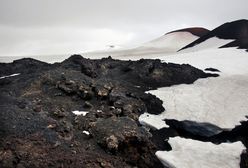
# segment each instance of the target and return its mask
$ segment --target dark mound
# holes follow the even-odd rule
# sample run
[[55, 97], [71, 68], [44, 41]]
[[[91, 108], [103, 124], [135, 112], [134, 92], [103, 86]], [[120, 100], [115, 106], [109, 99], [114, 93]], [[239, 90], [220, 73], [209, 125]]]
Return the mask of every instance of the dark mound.
[[209, 32], [198, 39], [179, 50], [179, 51], [187, 48], [192, 47], [205, 41], [213, 37], [217, 37], [221, 39], [233, 39], [234, 41], [229, 43], [225, 45], [220, 47], [220, 48], [233, 47], [237, 47], [241, 49], [248, 49], [248, 20], [236, 20], [238, 21], [230, 22], [226, 23]]
[[205, 35], [209, 32], [209, 30], [201, 27], [190, 27], [192, 28], [187, 28], [173, 31], [166, 34], [177, 32], [189, 32], [194, 35], [200, 37], [201, 37]]
[[[31, 59], [22, 59], [9, 64], [0, 64], [0, 72], [1, 76], [11, 75], [13, 72], [21, 75], [0, 79], [0, 167], [25, 167], [29, 168], [48, 167], [87, 167], [91, 168], [136, 167], [148, 168], [153, 167], [164, 167], [156, 157], [155, 153], [160, 147], [157, 140], [152, 138], [152, 134], [141, 126], [138, 121], [138, 116], [145, 112], [160, 114], [164, 109], [162, 105], [163, 102], [153, 95], [144, 92], [148, 90], [183, 83], [192, 83], [199, 78], [203, 78], [219, 75], [206, 73], [189, 65], [182, 65], [167, 63], [163, 63], [159, 60], [122, 61], [115, 60], [110, 57], [99, 60], [89, 60], [78, 55], [74, 55], [61, 63], [49, 64]], [[86, 116], [76, 116], [71, 112], [75, 110], [87, 111]], [[89, 131], [89, 135], [84, 132]]]
[[52, 66], [51, 65], [31, 58], [24, 58], [22, 59], [21, 59], [13, 61], [13, 63], [0, 63], [0, 76], [5, 76], [17, 73], [23, 73], [27, 74], [36, 72], [40, 72], [44, 69], [48, 69]]

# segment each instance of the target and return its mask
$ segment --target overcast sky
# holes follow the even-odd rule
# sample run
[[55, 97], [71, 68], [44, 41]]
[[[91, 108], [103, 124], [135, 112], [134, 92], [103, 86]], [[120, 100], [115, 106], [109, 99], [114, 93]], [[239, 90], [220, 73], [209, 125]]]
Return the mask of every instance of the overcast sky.
[[110, 45], [118, 45], [124, 47], [135, 46], [139, 44], [156, 38], [170, 31], [187, 27], [198, 26], [212, 29], [226, 22], [241, 19], [248, 19], [248, 0], [152, 0], [58, 0], [0, 0], [0, 56], [40, 55], [45, 54], [66, 54], [81, 53], [86, 51], [103, 49]]

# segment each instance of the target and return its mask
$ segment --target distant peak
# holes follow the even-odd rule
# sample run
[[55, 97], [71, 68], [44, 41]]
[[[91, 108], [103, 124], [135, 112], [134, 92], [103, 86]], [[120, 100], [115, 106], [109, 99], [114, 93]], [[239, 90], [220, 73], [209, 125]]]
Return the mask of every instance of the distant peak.
[[238, 24], [247, 23], [248, 21], [247, 19], [241, 19], [239, 20], [234, 21], [225, 23], [228, 24], [230, 23], [233, 24], [237, 23], [235, 24]]
[[232, 22], [228, 22], [218, 27], [212, 31], [217, 37], [225, 39], [232, 39], [247, 38], [248, 36], [248, 20], [244, 19], [235, 21]]
[[191, 28], [186, 28], [173, 31], [172, 31], [168, 33], [165, 34], [168, 34], [178, 32], [188, 32], [196, 36], [201, 37], [208, 33], [209, 31], [208, 29], [201, 27], [189, 27]]
[[232, 39], [233, 41], [222, 46], [219, 46], [219, 48], [233, 47], [237, 47], [241, 49], [248, 49], [248, 20], [244, 19], [240, 19], [242, 20], [231, 21], [233, 22], [228, 22], [214, 29], [198, 39], [179, 50], [179, 51], [188, 48], [193, 47], [211, 38], [218, 37], [216, 38], [230, 40]]

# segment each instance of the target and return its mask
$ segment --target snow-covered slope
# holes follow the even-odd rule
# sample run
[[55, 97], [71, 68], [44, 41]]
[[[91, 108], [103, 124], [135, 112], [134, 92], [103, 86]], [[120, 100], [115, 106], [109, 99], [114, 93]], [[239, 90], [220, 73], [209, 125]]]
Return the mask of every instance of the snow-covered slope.
[[186, 45], [195, 40], [199, 38], [199, 37], [192, 34], [188, 32], [174, 32], [167, 34], [161, 37], [151, 41], [142, 45], [141, 46], [141, 47], [145, 47], [153, 49], [153, 48], [162, 49], [168, 49], [168, 52], [174, 52], [178, 51], [181, 47]]
[[230, 43], [231, 42], [235, 40], [233, 40], [221, 39], [217, 37], [214, 37], [210, 38], [203, 42], [192, 47], [184, 49], [185, 50], [178, 51], [181, 52], [192, 52], [211, 49], [216, 49], [221, 47], [225, 45]]
[[174, 32], [166, 34], [156, 39], [149, 42], [145, 43], [138, 47], [129, 49], [114, 50], [114, 51], [109, 50], [103, 51], [99, 51], [87, 53], [83, 53], [82, 55], [89, 58], [98, 58], [112, 56], [113, 58], [124, 59], [139, 59], [140, 57], [144, 58], [148, 58], [152, 55], [160, 56], [164, 55], [168, 55], [176, 52], [183, 47], [199, 38], [198, 36], [192, 34], [192, 33], [185, 31], [181, 31], [177, 32]]
[[[138, 47], [134, 48], [130, 48], [126, 49], [118, 47], [116, 48], [109, 48], [105, 50], [99, 51], [90, 52], [86, 53], [82, 53], [81, 55], [87, 58], [95, 59], [99, 59], [105, 57], [112, 56], [113, 58], [122, 59], [132, 59], [149, 58], [152, 56], [162, 56], [171, 54], [177, 52], [179, 49], [192, 42], [199, 38], [198, 36], [186, 31], [186, 28], [184, 32], [180, 30], [179, 32], [175, 31], [175, 32], [168, 33], [156, 39], [146, 43], [142, 44]], [[69, 57], [71, 55], [67, 54], [69, 55], [45, 55], [41, 56], [37, 55], [28, 57], [33, 58], [42, 61], [52, 63], [56, 62], [60, 62]], [[19, 59], [24, 57], [0, 57], [0, 62], [11, 62], [14, 60]]]
[[[117, 59], [123, 59], [127, 60], [129, 59], [136, 60], [142, 58], [149, 58], [155, 56], [160, 56], [169, 55], [177, 52], [178, 50], [199, 38], [209, 32], [209, 30], [203, 28], [197, 27], [182, 29], [170, 32], [158, 38], [140, 45], [141, 46], [130, 48], [124, 48], [120, 46], [106, 46], [105, 50], [89, 52], [85, 53], [81, 53], [81, 55], [87, 58], [95, 59], [99, 59], [101, 58], [110, 56]], [[40, 55], [28, 56], [31, 58], [46, 62], [52, 63], [56, 62], [60, 62], [69, 57], [69, 53], [64, 55]], [[20, 56], [18, 57], [8, 57], [0, 56], [0, 62], [11, 62], [14, 60], [24, 58]]]

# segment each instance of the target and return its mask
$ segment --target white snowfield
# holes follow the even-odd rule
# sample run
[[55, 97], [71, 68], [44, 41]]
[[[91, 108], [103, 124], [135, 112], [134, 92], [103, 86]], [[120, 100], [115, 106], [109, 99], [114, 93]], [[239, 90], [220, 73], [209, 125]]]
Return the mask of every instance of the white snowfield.
[[165, 112], [159, 115], [149, 115], [145, 114], [141, 115], [140, 120], [144, 123], [151, 125], [155, 121], [154, 127], [159, 128], [166, 127], [165, 123], [161, 121], [165, 118], [169, 119], [184, 120], [190, 120], [198, 122], [208, 122], [216, 125], [222, 128], [229, 129], [234, 128], [240, 121], [245, 120], [248, 113], [248, 104], [247, 106], [248, 98], [248, 53], [243, 50], [239, 50], [232, 48], [228, 49], [214, 49], [201, 51], [190, 53], [184, 53], [162, 57], [160, 58], [166, 62], [180, 63], [187, 63], [203, 70], [210, 67], [219, 69], [221, 71], [220, 76], [221, 77], [213, 78], [200, 79], [189, 85], [184, 84], [161, 88], [149, 92], [157, 96], [164, 102]]
[[210, 142], [204, 142], [188, 139], [177, 137], [174, 138], [169, 138], [169, 142], [172, 147], [172, 151], [160, 151], [156, 152], [156, 155], [163, 164], [169, 167], [174, 168], [238, 168], [240, 163], [240, 159], [239, 157], [245, 147], [241, 142], [229, 143], [224, 143], [217, 145]]

